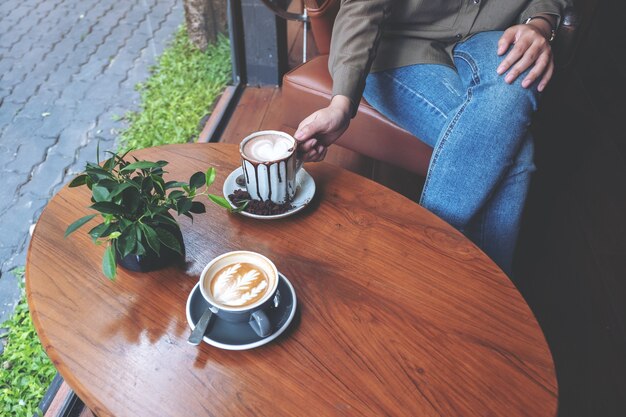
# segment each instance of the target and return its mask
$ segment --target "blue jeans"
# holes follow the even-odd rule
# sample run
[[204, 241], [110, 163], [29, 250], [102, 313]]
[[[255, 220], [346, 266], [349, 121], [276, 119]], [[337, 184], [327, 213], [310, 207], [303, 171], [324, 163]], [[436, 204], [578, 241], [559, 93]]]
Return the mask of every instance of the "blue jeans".
[[462, 232], [487, 253], [507, 274], [511, 274], [512, 262], [525, 199], [534, 165], [533, 160], [533, 140], [529, 131], [530, 120], [536, 108], [539, 95], [536, 89], [538, 82], [526, 89], [520, 86], [526, 73], [519, 76], [513, 84], [506, 84], [503, 77], [497, 74], [496, 69], [504, 57], [496, 55], [497, 43], [503, 32], [482, 32], [457, 45], [453, 54], [456, 69], [444, 65], [420, 64], [374, 73], [368, 76], [364, 96], [370, 104], [390, 119], [433, 147], [433, 153], [421, 198], [420, 204], [446, 221]]

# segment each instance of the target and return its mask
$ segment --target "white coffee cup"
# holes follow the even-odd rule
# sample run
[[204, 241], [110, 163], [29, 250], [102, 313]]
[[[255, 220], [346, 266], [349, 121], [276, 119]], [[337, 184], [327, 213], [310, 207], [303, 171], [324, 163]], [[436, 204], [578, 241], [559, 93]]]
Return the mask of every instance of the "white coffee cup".
[[297, 186], [296, 179], [297, 174], [302, 166], [302, 161], [298, 160], [296, 156], [298, 143], [292, 136], [284, 132], [271, 130], [266, 130], [253, 133], [242, 140], [240, 144], [240, 152], [243, 172], [247, 190], [253, 200], [270, 201], [279, 204], [292, 201], [295, 195]]

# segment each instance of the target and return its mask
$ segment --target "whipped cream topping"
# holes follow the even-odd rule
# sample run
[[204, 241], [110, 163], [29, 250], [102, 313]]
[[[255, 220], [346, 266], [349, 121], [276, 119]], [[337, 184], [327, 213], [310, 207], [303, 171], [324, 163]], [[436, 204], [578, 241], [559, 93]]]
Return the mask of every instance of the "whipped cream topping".
[[236, 263], [227, 266], [220, 270], [214, 277], [211, 283], [211, 294], [216, 302], [223, 305], [233, 307], [239, 307], [253, 304], [264, 296], [269, 284], [268, 279], [264, 272], [254, 265], [247, 263]]
[[287, 138], [277, 135], [264, 135], [253, 138], [245, 144], [244, 153], [255, 160], [264, 162], [267, 161], [273, 161], [285, 158], [291, 155], [293, 143]]

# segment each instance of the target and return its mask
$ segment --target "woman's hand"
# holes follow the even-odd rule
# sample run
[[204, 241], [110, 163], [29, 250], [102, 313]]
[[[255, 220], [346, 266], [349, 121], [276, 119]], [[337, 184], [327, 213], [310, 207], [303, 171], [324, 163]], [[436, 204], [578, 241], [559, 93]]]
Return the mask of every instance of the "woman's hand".
[[345, 131], [349, 125], [351, 117], [351, 100], [344, 96], [338, 95], [333, 97], [329, 106], [315, 112], [306, 118], [300, 123], [294, 136], [300, 143], [300, 149], [301, 157], [304, 162], [318, 162], [324, 159], [326, 155], [328, 146], [335, 142]]
[[[519, 75], [532, 66], [532, 68], [522, 82], [522, 87], [527, 88], [541, 76], [541, 79], [537, 88], [541, 93], [554, 73], [554, 62], [551, 47], [548, 40], [551, 29], [550, 24], [542, 19], [535, 19], [526, 24], [515, 25], [506, 30], [499, 41], [497, 53], [502, 56], [512, 44], [514, 45], [497, 69], [497, 73], [501, 75], [507, 72], [504, 82], [513, 83]], [[552, 16], [547, 17], [551, 19], [556, 19]]]

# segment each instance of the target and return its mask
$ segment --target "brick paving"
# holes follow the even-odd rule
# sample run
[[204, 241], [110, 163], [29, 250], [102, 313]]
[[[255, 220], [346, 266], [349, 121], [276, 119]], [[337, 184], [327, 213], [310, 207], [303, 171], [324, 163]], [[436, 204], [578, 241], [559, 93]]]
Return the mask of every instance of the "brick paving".
[[2, 0], [0, 7], [0, 323], [11, 314], [19, 293], [16, 280], [9, 271], [24, 264], [30, 229], [51, 197], [81, 169], [87, 160], [94, 160], [98, 142], [101, 150], [114, 149], [117, 133], [125, 125], [113, 119], [137, 108], [139, 97], [133, 86], [149, 77], [149, 70], [183, 20], [182, 0], [129, 0], [114, 2], [95, 0]]

